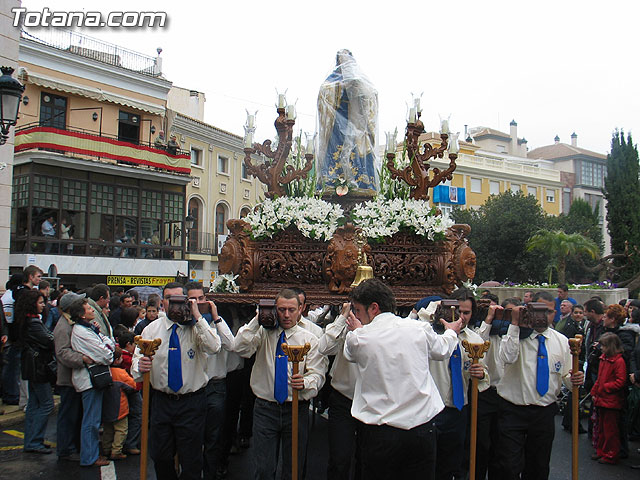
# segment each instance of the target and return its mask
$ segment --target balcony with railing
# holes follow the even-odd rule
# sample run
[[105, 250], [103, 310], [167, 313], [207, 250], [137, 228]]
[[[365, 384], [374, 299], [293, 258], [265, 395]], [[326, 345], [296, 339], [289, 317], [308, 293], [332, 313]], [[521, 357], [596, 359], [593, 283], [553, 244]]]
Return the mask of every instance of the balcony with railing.
[[36, 122], [23, 126], [15, 131], [15, 153], [36, 149], [63, 153], [68, 156], [96, 158], [127, 165], [142, 166], [154, 169], [184, 174], [189, 174], [191, 170], [190, 153], [165, 145], [159, 146], [150, 143], [119, 140], [116, 136], [110, 136], [103, 133], [74, 127], [56, 128], [40, 122]]
[[23, 39], [37, 43], [112, 66], [118, 67], [145, 75], [156, 77], [161, 75], [161, 68], [160, 57], [154, 57], [146, 55], [76, 32], [62, 29], [52, 28], [48, 29], [40, 29], [33, 33], [23, 30], [21, 34]]
[[217, 255], [217, 240], [215, 234], [205, 232], [201, 232], [194, 229], [188, 232], [187, 241], [187, 254], [192, 254], [209, 255], [213, 256]]

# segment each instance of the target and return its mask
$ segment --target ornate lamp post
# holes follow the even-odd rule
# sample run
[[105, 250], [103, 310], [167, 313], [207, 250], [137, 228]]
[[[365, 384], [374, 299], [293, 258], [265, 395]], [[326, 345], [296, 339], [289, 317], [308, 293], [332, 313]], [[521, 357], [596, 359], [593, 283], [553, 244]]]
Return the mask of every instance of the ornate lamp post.
[[2, 66], [0, 69], [2, 73], [0, 77], [0, 145], [6, 144], [10, 127], [16, 125], [20, 101], [25, 88], [19, 81], [12, 77], [14, 68]]
[[[247, 173], [254, 175], [263, 183], [267, 185], [268, 191], [264, 194], [268, 198], [274, 198], [287, 195], [282, 185], [288, 184], [296, 179], [305, 178], [313, 165], [313, 144], [307, 146], [305, 153], [306, 165], [301, 169], [296, 169], [290, 165], [285, 165], [292, 147], [293, 137], [293, 127], [295, 123], [295, 106], [289, 105], [285, 108], [281, 98], [277, 110], [278, 116], [275, 121], [274, 125], [278, 135], [278, 142], [275, 152], [271, 147], [271, 140], [266, 140], [261, 144], [253, 142], [254, 123], [255, 119], [254, 115], [248, 115], [245, 130], [244, 152], [245, 152], [244, 162], [247, 168]], [[265, 162], [260, 165], [254, 165], [251, 160], [251, 154], [261, 153], [265, 158]]]
[[[418, 102], [416, 107], [411, 108], [406, 131], [406, 149], [411, 163], [402, 170], [397, 169], [394, 162], [396, 146], [394, 134], [388, 133], [386, 150], [387, 166], [393, 179], [401, 178], [411, 187], [410, 197], [416, 199], [429, 200], [428, 189], [436, 186], [445, 180], [451, 180], [453, 172], [456, 168], [456, 161], [459, 149], [458, 142], [458, 134], [449, 134], [448, 120], [443, 120], [440, 137], [442, 141], [440, 146], [435, 148], [429, 143], [424, 144], [422, 152], [419, 143], [419, 136], [425, 132], [424, 125], [420, 119], [421, 113]], [[443, 158], [445, 150], [448, 150], [448, 157], [450, 161], [449, 167], [443, 171], [437, 168], [433, 167], [433, 178], [429, 178], [430, 165], [428, 161], [433, 158]]]

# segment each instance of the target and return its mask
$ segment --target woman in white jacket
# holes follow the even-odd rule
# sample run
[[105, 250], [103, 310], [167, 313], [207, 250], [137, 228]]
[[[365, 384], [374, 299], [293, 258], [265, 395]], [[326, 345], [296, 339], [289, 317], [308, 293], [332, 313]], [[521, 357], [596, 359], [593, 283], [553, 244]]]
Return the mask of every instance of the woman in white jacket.
[[[109, 463], [107, 459], [99, 456], [99, 429], [101, 424], [103, 391], [93, 388], [86, 365], [81, 368], [73, 370], [72, 382], [75, 389], [82, 394], [83, 414], [81, 430], [80, 466], [103, 466]], [[113, 360], [114, 342], [109, 338], [99, 333], [99, 327], [92, 323], [96, 315], [87, 300], [84, 298], [73, 303], [69, 309], [71, 320], [75, 323], [72, 330], [71, 343], [73, 350], [90, 358], [93, 364], [110, 365]]]

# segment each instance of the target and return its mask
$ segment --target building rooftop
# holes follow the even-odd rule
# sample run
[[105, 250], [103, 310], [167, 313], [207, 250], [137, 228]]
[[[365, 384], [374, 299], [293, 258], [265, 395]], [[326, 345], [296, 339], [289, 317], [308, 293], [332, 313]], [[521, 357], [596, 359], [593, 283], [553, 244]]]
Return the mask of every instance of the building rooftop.
[[528, 158], [533, 159], [545, 159], [549, 160], [570, 157], [579, 155], [592, 157], [600, 159], [606, 160], [607, 156], [603, 154], [595, 152], [582, 148], [562, 143], [557, 143], [545, 146], [534, 149], [527, 153]]
[[91, 59], [101, 63], [122, 68], [142, 74], [156, 77], [161, 76], [161, 65], [159, 61], [160, 57], [155, 57], [146, 55], [76, 32], [59, 29], [40, 29], [34, 34], [22, 29], [21, 34], [22, 38], [31, 41], [38, 43], [85, 58]]

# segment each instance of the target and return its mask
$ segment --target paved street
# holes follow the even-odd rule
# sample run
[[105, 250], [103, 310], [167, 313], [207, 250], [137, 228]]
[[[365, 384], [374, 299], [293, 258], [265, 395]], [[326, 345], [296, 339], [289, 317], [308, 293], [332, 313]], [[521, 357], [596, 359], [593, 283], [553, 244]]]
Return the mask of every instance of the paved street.
[[[0, 432], [0, 479], [23, 480], [33, 480], [45, 478], [52, 480], [63, 480], [136, 479], [139, 474], [139, 457], [131, 457], [121, 461], [111, 463], [108, 467], [96, 468], [82, 468], [76, 463], [58, 461], [56, 455], [27, 454], [22, 452], [21, 432], [23, 432], [23, 424], [4, 428]], [[636, 451], [640, 446], [640, 442], [631, 443], [632, 456], [617, 466], [602, 465], [589, 459], [591, 451], [586, 435], [580, 435], [581, 458], [580, 473], [580, 480], [627, 480], [640, 478], [640, 473], [629, 468], [629, 464], [640, 464], [640, 455]], [[325, 474], [327, 454], [326, 448], [327, 424], [325, 419], [318, 416], [311, 436], [307, 480], [318, 480], [326, 478]], [[560, 417], [557, 417], [557, 426], [550, 479], [570, 479], [571, 436], [560, 428]], [[251, 478], [251, 451], [249, 450], [231, 457], [228, 480], [245, 480]], [[55, 442], [55, 417], [51, 416], [46, 437], [48, 441]], [[150, 462], [148, 479], [156, 479]]]

